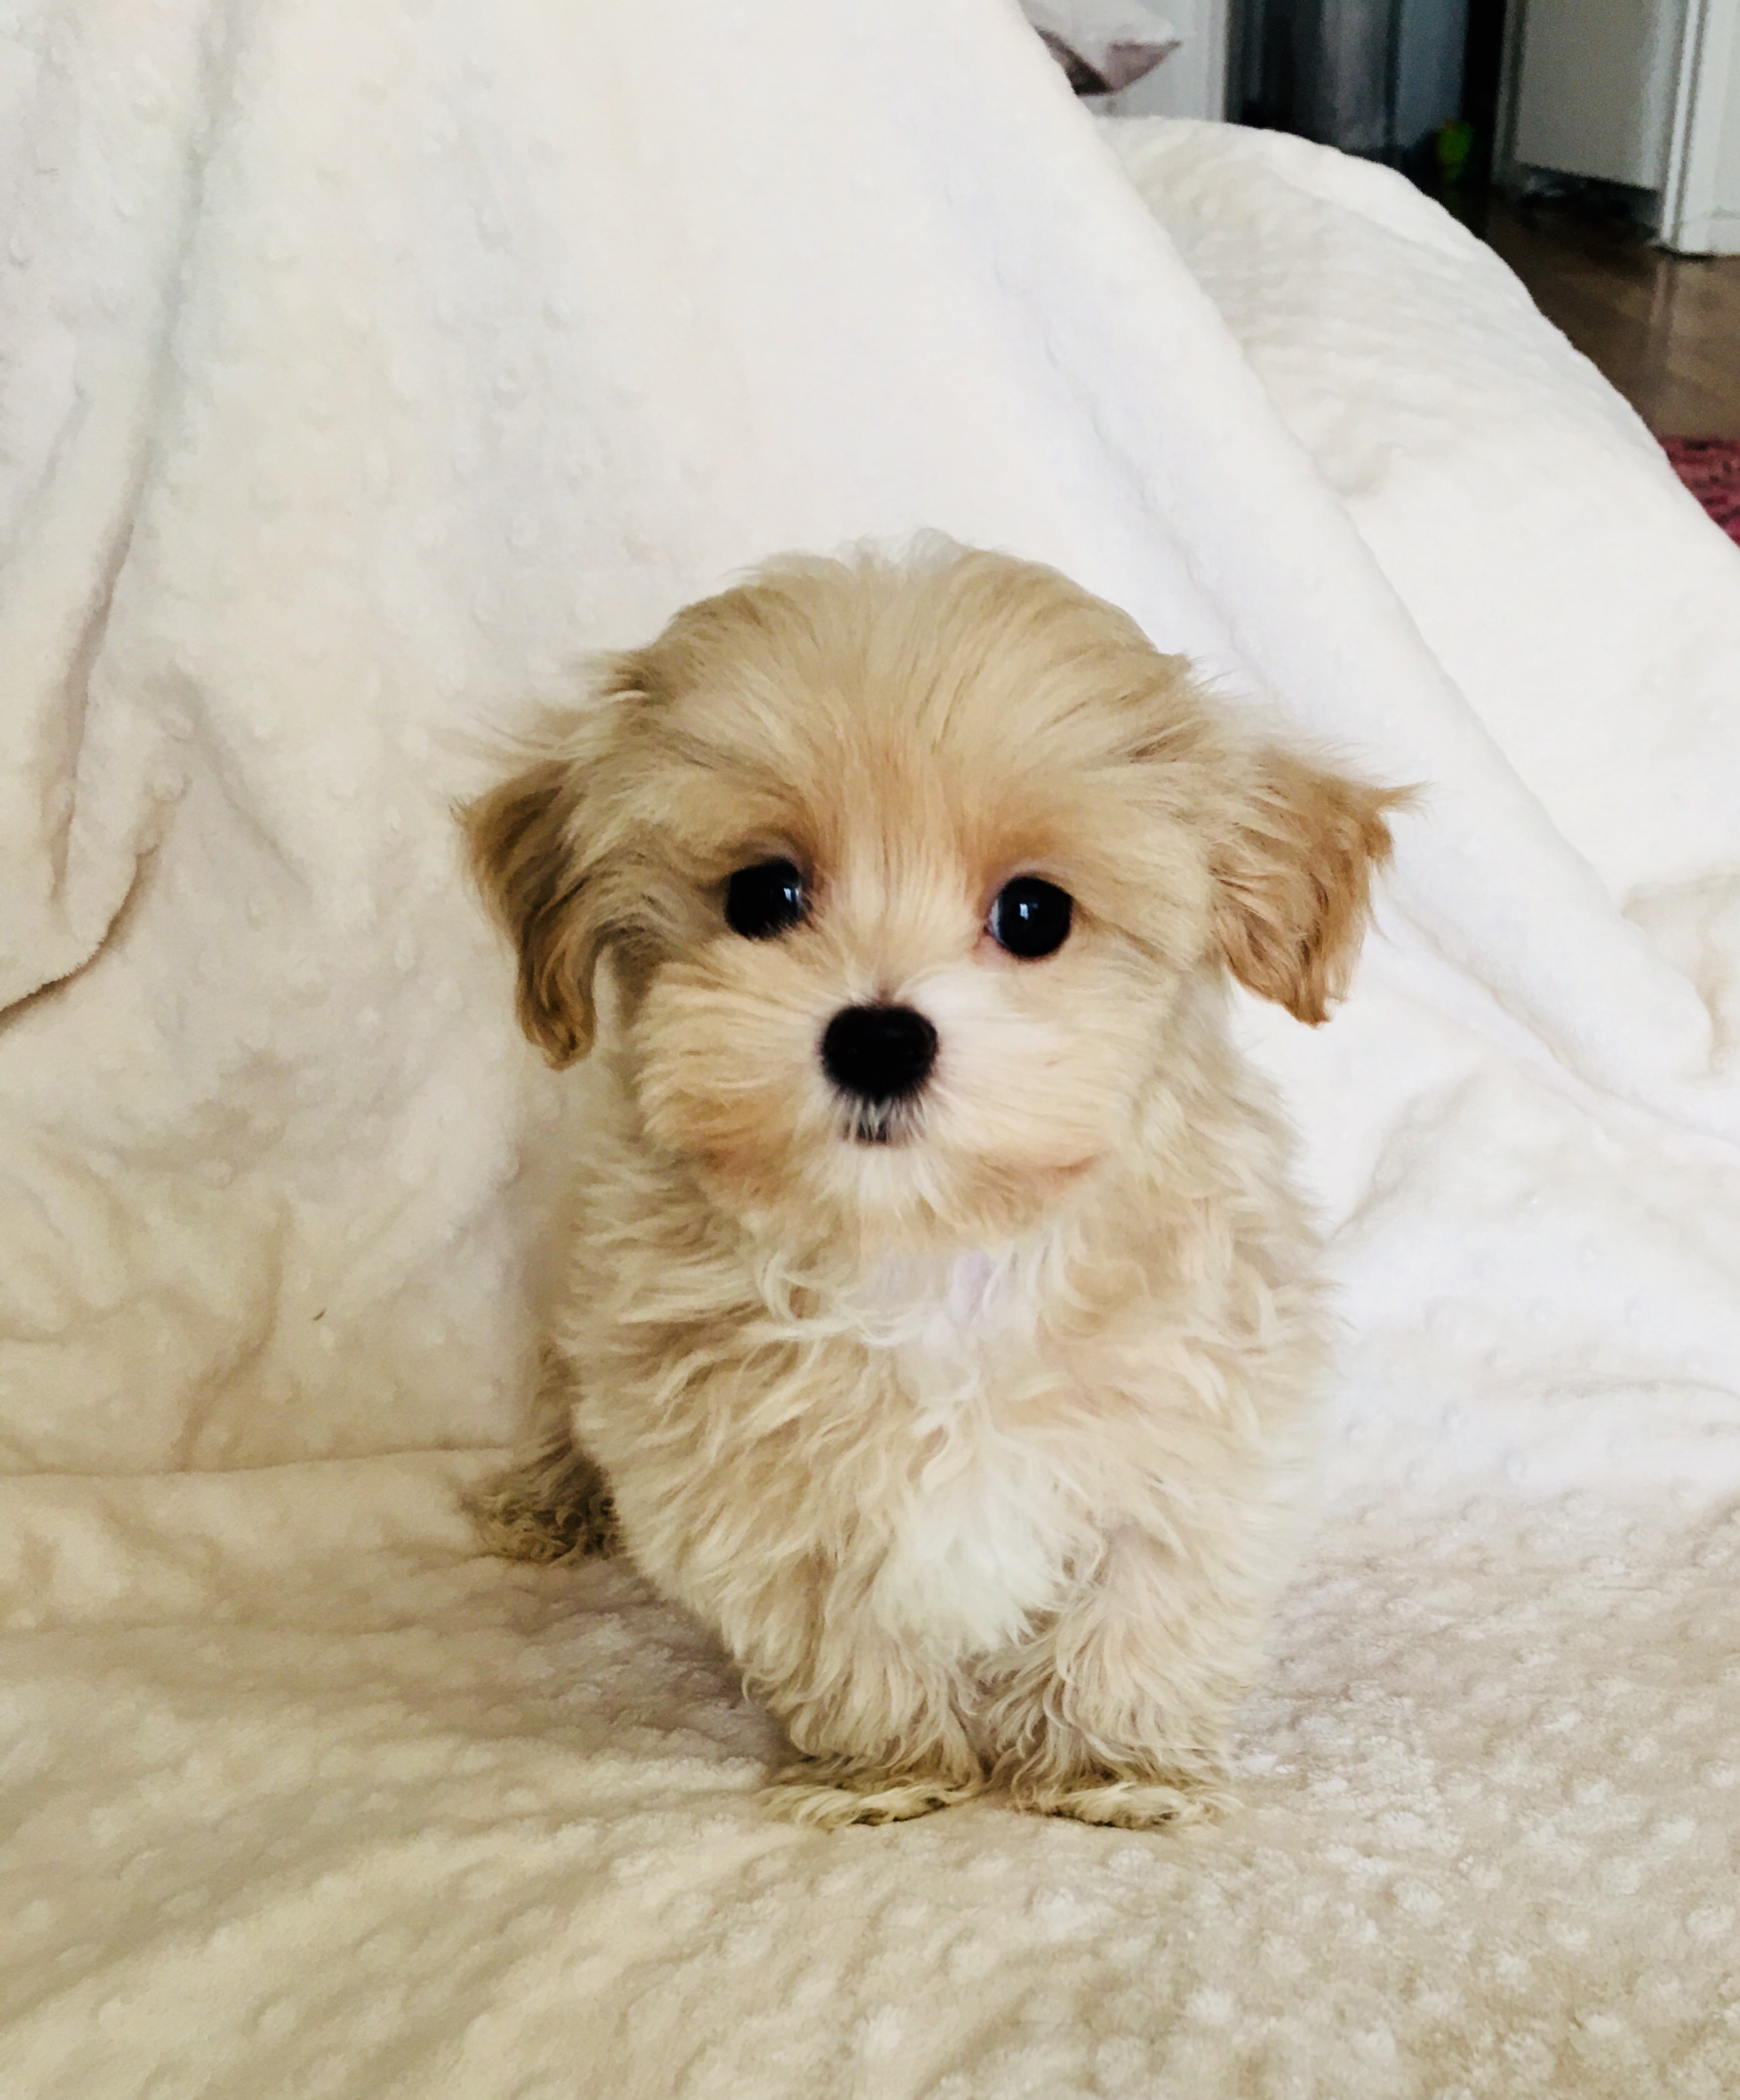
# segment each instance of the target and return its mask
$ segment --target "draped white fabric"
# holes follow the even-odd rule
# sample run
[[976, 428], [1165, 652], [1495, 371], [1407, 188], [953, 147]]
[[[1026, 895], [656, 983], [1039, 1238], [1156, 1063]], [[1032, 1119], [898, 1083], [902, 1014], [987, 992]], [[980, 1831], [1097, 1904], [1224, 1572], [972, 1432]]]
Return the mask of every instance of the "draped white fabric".
[[[0, 1427], [11, 1864], [0, 2086], [46, 2094], [625, 2095], [1583, 2093], [1733, 2090], [1740, 2043], [1725, 1890], [1740, 1825], [1731, 1594], [1740, 1417], [1740, 1089], [1732, 1063], [1740, 906], [1740, 555], [1697, 513], [1629, 411], [1537, 316], [1501, 265], [1392, 177], [1288, 141], [1192, 125], [1097, 128], [1007, 0], [883, 0], [874, 8], [643, 0], [13, 0], [0, 19]], [[488, 736], [592, 649], [646, 636], [677, 603], [769, 552], [925, 527], [1056, 561], [1259, 705], [1389, 780], [1422, 782], [1356, 996], [1317, 1034], [1253, 1008], [1249, 1032], [1296, 1105], [1349, 1316], [1318, 1552], [1290, 1602], [1243, 1751], [1247, 1817], [1204, 1841], [1128, 1840], [974, 1809], [908, 1829], [818, 1839], [765, 1821], [750, 1797], [771, 1738], [704, 1641], [622, 1573], [531, 1574], [470, 1557], [453, 1492], [512, 1436], [562, 1096], [511, 1031], [506, 963], [460, 880], [448, 804], [484, 776]]]

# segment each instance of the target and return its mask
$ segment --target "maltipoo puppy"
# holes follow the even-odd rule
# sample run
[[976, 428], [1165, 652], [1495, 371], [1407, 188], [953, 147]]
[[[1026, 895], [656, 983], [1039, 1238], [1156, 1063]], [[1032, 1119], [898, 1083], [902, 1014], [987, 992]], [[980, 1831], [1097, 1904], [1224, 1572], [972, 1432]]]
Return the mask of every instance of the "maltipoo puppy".
[[714, 1628], [799, 1753], [771, 1797], [818, 1824], [900, 1819], [993, 1790], [1018, 1807], [1137, 1828], [1212, 1811], [1276, 1563], [1287, 1462], [1326, 1352], [1313, 1249], [1274, 1105], [1230, 1038], [1228, 977], [1317, 1023], [1353, 965], [1393, 796], [1257, 739], [1121, 613], [1044, 567], [952, 546], [911, 561], [790, 559], [678, 614], [651, 646], [609, 660], [586, 702], [547, 718], [523, 768], [465, 814], [476, 874], [518, 951], [519, 1021], [554, 1065], [588, 1059], [585, 1143], [574, 1161], [566, 1281], [551, 1338], [554, 1440], [484, 1506], [492, 1544], [534, 1558], [623, 1548], [654, 1586]]

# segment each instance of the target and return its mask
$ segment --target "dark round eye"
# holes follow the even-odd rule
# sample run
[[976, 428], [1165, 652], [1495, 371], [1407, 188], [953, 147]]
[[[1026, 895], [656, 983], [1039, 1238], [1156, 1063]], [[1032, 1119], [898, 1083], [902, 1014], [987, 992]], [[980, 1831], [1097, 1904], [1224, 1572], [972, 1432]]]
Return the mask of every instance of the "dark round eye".
[[729, 877], [725, 895], [725, 916], [731, 929], [746, 939], [763, 940], [776, 937], [805, 918], [807, 908], [802, 876], [793, 862], [777, 858], [740, 869]]
[[1037, 877], [1021, 876], [1010, 880], [996, 896], [989, 915], [988, 929], [996, 941], [1009, 953], [1022, 959], [1038, 959], [1053, 954], [1068, 938], [1072, 921], [1073, 900], [1066, 891]]

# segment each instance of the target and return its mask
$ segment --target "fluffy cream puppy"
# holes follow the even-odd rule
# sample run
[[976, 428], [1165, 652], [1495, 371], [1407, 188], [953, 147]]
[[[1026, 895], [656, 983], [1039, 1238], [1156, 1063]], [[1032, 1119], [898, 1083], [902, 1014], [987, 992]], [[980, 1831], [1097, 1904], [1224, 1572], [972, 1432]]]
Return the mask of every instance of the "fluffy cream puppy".
[[590, 1057], [566, 1275], [552, 1337], [554, 1440], [482, 1510], [492, 1544], [534, 1558], [623, 1547], [652, 1583], [713, 1626], [800, 1753], [772, 1796], [788, 1813], [821, 1824], [899, 1819], [995, 1789], [1020, 1807], [1138, 1827], [1212, 1809], [1275, 1565], [1285, 1462], [1325, 1355], [1311, 1233], [1287, 1180], [1287, 1144], [1265, 1087], [1235, 1053], [1228, 1030], [1228, 975], [1315, 1023], [1353, 964], [1392, 797], [1252, 739], [1125, 616], [1046, 568], [952, 547], [912, 561], [790, 559], [678, 614], [651, 646], [611, 660], [586, 703], [545, 720], [521, 770], [465, 813], [476, 874], [518, 951], [520, 1021], [554, 1065]]

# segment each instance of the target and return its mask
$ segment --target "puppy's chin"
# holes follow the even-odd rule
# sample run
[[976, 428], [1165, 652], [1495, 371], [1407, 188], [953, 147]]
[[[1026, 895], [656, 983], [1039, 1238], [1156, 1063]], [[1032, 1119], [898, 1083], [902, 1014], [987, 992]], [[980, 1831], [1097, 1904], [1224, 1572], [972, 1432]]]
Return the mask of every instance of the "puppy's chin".
[[710, 1198], [758, 1238], [791, 1251], [868, 1263], [891, 1254], [952, 1253], [1009, 1241], [1037, 1228], [1100, 1162], [1095, 1156], [1041, 1162], [960, 1155], [928, 1134], [922, 1108], [905, 1108], [869, 1121], [845, 1110], [837, 1134], [788, 1158], [786, 1172], [771, 1175], [759, 1160], [718, 1151], [691, 1156]]

